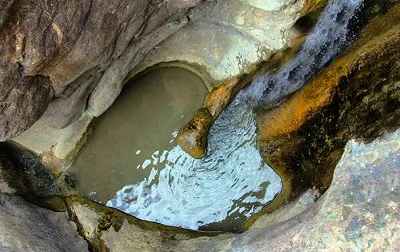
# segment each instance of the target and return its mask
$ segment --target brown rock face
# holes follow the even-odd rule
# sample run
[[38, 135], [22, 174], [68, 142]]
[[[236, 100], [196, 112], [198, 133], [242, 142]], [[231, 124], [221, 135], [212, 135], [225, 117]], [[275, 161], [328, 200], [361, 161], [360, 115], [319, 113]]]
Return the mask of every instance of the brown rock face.
[[[46, 115], [52, 126], [60, 128], [66, 127], [80, 116], [85, 109], [90, 94], [102, 78], [111, 86], [120, 83], [131, 69], [157, 44], [185, 24], [185, 15], [188, 9], [200, 3], [200, 0], [186, 0], [164, 1], [159, 0], [137, 1], [122, 0], [112, 1], [107, 0], [75, 1], [58, 0], [54, 1], [44, 1], [1, 0], [0, 5], [0, 78], [1, 101], [0, 114], [0, 142], [17, 135], [30, 126], [43, 114], [52, 96], [50, 89], [54, 90], [55, 99]], [[111, 66], [116, 69], [115, 78], [110, 77], [107, 71]], [[182, 25], [168, 26], [174, 20]], [[158, 28], [166, 25], [165, 29], [157, 30]]]
[[[0, 61], [0, 141], [11, 137], [26, 129], [43, 114], [53, 95], [51, 90], [49, 78], [41, 75], [29, 76], [23, 76], [21, 69], [17, 64], [5, 64]], [[2, 85], [2, 83], [9, 83], [6, 85]]]

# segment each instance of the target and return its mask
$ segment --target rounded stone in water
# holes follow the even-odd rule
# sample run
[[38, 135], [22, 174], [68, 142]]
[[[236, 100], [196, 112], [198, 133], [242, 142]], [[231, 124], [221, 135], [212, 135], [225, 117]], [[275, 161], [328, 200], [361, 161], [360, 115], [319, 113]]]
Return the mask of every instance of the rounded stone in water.
[[[200, 79], [186, 70], [170, 68], [153, 71], [140, 79], [122, 94], [120, 98], [100, 120], [93, 137], [78, 158], [72, 169], [80, 179], [82, 192], [97, 200], [107, 202], [107, 206], [114, 207], [139, 218], [164, 224], [192, 229], [239, 231], [244, 221], [251, 215], [259, 211], [281, 191], [281, 182], [279, 176], [263, 162], [256, 148], [256, 129], [253, 112], [245, 105], [235, 101], [223, 112], [211, 128], [208, 143], [208, 155], [201, 159], [194, 159], [187, 154], [175, 143], [174, 139], [178, 131], [196, 109], [200, 107], [207, 92]], [[179, 95], [163, 91], [165, 87], [176, 91]], [[160, 127], [157, 133], [151, 128], [152, 124]], [[112, 154], [108, 155], [109, 145], [113, 146]], [[141, 132], [136, 135], [129, 134], [127, 128], [132, 132]], [[158, 141], [147, 139], [154, 136]], [[137, 97], [141, 97], [143, 102], [138, 102]], [[168, 105], [176, 102], [175, 108]], [[205, 89], [199, 92], [199, 87]]]

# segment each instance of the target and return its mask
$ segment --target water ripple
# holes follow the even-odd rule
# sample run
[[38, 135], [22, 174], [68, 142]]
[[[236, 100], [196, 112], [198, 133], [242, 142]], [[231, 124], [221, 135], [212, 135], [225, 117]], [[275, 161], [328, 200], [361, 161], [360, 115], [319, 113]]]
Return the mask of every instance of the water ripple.
[[141, 219], [158, 222], [163, 224], [193, 229], [198, 229], [202, 226], [209, 224], [223, 221], [230, 215], [237, 214], [248, 217], [257, 212], [280, 192], [282, 188], [280, 177], [264, 163], [256, 147], [256, 128], [254, 115], [249, 107], [235, 99], [222, 113], [210, 130], [208, 146], [208, 155], [202, 159], [194, 159], [183, 151], [178, 145], [166, 151], [155, 151], [152, 156], [146, 160], [142, 166], [151, 170], [150, 176], [142, 181], [133, 185], [127, 185], [117, 192], [114, 198], [107, 202], [107, 206], [117, 208]]

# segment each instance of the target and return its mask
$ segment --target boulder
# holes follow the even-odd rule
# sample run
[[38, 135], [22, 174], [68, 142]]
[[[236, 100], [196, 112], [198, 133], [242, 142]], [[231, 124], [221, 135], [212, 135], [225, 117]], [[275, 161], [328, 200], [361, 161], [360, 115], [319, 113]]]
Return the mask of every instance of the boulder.
[[77, 231], [77, 227], [74, 222], [70, 221], [66, 212], [55, 212], [41, 208], [25, 202], [21, 197], [0, 193], [0, 251], [21, 251], [54, 252], [58, 251], [62, 252], [67, 251], [75, 252], [88, 251], [88, 245]]
[[195, 158], [201, 158], [206, 155], [207, 139], [207, 135], [212, 122], [212, 117], [207, 109], [203, 108], [196, 111], [191, 119], [181, 130], [176, 138], [176, 141], [182, 149], [190, 155]]

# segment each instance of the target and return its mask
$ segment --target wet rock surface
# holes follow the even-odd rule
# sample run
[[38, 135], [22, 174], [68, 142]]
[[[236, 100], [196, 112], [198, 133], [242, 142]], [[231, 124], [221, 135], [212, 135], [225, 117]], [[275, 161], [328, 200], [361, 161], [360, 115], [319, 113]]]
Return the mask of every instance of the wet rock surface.
[[323, 191], [327, 189], [330, 184], [334, 168], [342, 153], [347, 140], [355, 138], [366, 139], [372, 139], [380, 135], [383, 131], [398, 128], [400, 120], [399, 102], [399, 65], [398, 58], [400, 54], [399, 40], [400, 36], [399, 21], [399, 6], [395, 6], [389, 13], [379, 16], [372, 20], [362, 33], [358, 41], [348, 49], [326, 69], [297, 92], [286, 100], [278, 107], [271, 110], [260, 112], [258, 124], [259, 129], [258, 140], [259, 147], [265, 161], [273, 167], [287, 183], [292, 192], [300, 192], [306, 189], [315, 187]]
[[57, 182], [56, 176], [45, 166], [41, 162], [36, 155], [28, 150], [9, 143], [0, 143], [0, 164], [2, 164], [1, 170], [3, 181], [13, 188], [19, 195], [32, 196], [35, 200], [38, 198], [44, 198], [52, 196], [58, 196], [63, 195], [63, 191]]
[[233, 96], [237, 93], [239, 78], [235, 78], [231, 80], [221, 84], [214, 88], [207, 96], [204, 101], [204, 102], [203, 106], [209, 111], [214, 121], [216, 119], [221, 112], [229, 103], [232, 99]]
[[4, 155], [3, 153], [0, 153], [0, 193], [14, 194], [17, 191], [9, 184], [10, 178], [5, 170], [11, 166], [10, 162], [9, 161]]
[[[80, 232], [89, 243], [93, 251], [125, 251], [134, 249], [140, 251], [179, 251], [179, 245], [180, 241], [192, 239], [204, 235], [212, 237], [219, 233], [205, 233], [190, 231], [172, 227], [165, 226], [155, 223], [143, 221], [126, 214], [79, 197], [71, 197], [66, 200], [69, 207], [69, 211], [78, 224]], [[227, 237], [227, 235], [222, 236]]]

